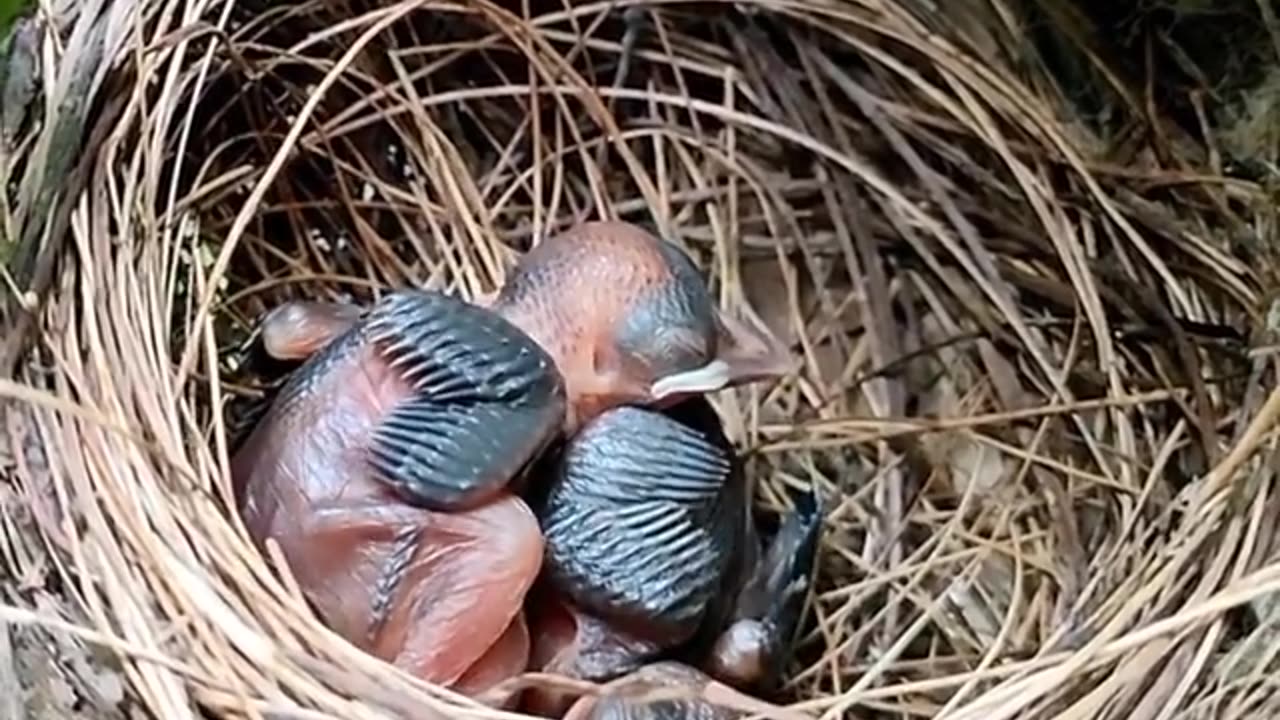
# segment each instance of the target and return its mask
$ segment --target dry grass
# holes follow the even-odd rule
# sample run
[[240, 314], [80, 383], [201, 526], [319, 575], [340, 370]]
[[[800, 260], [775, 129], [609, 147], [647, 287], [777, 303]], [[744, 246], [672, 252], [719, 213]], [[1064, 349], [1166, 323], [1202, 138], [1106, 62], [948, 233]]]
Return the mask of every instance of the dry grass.
[[[11, 590], [0, 620], [107, 649], [127, 683], [113, 711], [177, 720], [207, 710], [252, 718], [499, 717], [497, 713], [410, 679], [355, 651], [311, 619], [287, 582], [272, 575], [226, 512], [227, 408], [262, 391], [236, 364], [252, 318], [284, 297], [355, 294], [413, 282], [471, 295], [491, 289], [529, 240], [587, 217], [617, 217], [654, 226], [683, 244], [707, 270], [724, 307], [756, 313], [796, 347], [803, 369], [777, 386], [736, 391], [717, 398], [730, 432], [749, 451], [762, 511], [780, 508], [787, 488], [818, 484], [832, 499], [812, 616], [779, 703], [814, 717], [1136, 719], [1251, 717], [1277, 711], [1274, 593], [1280, 589], [1275, 370], [1270, 185], [1222, 176], [1211, 129], [1178, 130], [1140, 97], [1130, 110], [1140, 139], [1105, 137], [1080, 120], [1027, 42], [1016, 4], [948, 2], [945, 20], [923, 2], [821, 1], [532, 3], [450, 2], [87, 0], [42, 6], [60, 25], [30, 32], [34, 105], [15, 123], [5, 102], [6, 276], [36, 313], [13, 312], [0, 359], [19, 379], [2, 381], [16, 482], [3, 500]], [[52, 593], [66, 599], [66, 620], [32, 600]]]

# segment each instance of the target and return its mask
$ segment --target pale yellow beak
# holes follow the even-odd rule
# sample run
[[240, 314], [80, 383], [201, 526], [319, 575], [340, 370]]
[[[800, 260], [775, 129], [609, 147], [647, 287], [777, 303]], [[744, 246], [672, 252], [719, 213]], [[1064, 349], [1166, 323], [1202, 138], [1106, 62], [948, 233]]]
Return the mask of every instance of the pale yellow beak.
[[656, 401], [677, 396], [710, 393], [729, 387], [783, 377], [793, 370], [794, 362], [789, 349], [769, 330], [753, 326], [722, 313], [717, 313], [718, 339], [716, 357], [704, 366], [661, 378], [654, 382], [649, 390]]

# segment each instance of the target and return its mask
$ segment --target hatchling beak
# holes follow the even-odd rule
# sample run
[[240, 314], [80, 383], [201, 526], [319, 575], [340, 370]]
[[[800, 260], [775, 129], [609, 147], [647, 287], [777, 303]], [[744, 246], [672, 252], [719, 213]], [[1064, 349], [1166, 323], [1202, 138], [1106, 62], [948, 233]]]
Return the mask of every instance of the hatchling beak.
[[657, 379], [649, 389], [655, 402], [713, 392], [732, 387], [784, 377], [793, 369], [794, 363], [789, 348], [771, 331], [732, 317], [722, 312], [716, 312], [717, 351], [713, 359], [704, 366]]

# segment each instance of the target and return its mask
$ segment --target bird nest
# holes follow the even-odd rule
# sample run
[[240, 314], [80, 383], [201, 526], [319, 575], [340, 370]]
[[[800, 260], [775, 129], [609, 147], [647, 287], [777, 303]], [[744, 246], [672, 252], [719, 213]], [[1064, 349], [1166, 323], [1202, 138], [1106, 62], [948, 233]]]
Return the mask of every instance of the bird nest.
[[798, 371], [779, 382], [725, 391], [713, 399], [757, 486], [756, 506], [764, 520], [785, 511], [792, 491], [816, 487], [828, 501], [817, 578], [784, 684], [770, 702], [810, 717], [1169, 718], [1274, 711], [1277, 490], [1270, 429], [1280, 406], [1267, 353], [1270, 209], [1263, 184], [1221, 177], [1215, 145], [1137, 102], [1129, 119], [1152, 131], [1136, 142], [1080, 120], [1024, 37], [1024, 20], [1007, 6], [948, 2], [945, 16], [919, 2], [748, 0], [732, 3], [630, 2], [84, 0], [46, 3], [10, 37], [4, 85], [5, 281], [13, 291], [1, 346], [6, 404], [4, 599], [0, 628], [0, 707], [77, 707], [95, 717], [483, 718], [501, 713], [394, 671], [324, 629], [287, 578], [272, 571], [229, 510], [228, 457], [241, 409], [265, 391], [243, 362], [256, 318], [287, 298], [357, 298], [412, 284], [472, 297], [493, 290], [529, 243], [589, 218], [637, 222], [683, 246], [705, 271], [717, 300], [730, 314], [754, 315], [795, 349]]

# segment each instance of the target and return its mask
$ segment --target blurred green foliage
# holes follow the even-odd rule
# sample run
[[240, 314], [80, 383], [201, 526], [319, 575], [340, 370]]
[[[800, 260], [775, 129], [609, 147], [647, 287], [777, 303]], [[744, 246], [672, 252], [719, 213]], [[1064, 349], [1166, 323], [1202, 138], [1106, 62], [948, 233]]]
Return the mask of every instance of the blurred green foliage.
[[0, 37], [7, 37], [13, 25], [15, 19], [28, 9], [33, 3], [29, 0], [0, 0]]

